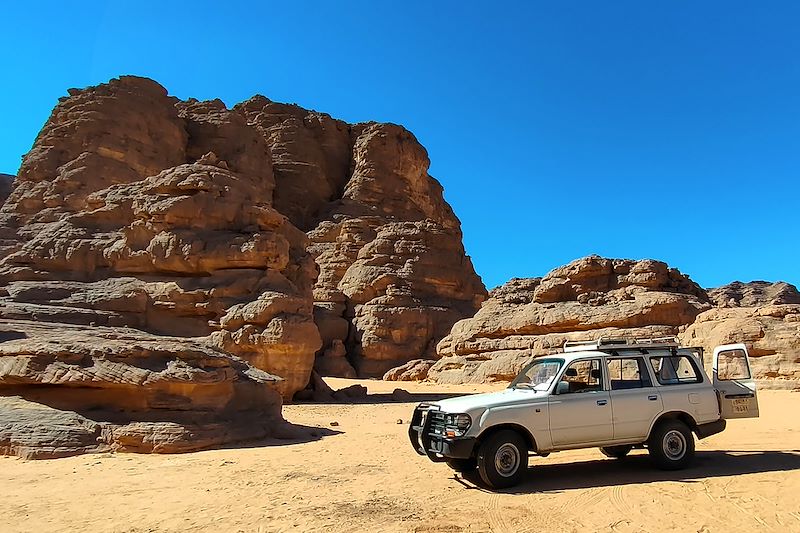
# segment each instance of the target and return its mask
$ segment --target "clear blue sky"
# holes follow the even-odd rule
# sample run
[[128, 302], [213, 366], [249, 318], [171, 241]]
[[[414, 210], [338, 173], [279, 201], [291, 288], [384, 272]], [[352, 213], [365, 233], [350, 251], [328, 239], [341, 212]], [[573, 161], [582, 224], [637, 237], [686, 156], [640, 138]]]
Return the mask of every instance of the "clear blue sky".
[[260, 8], [236, 2], [14, 2], [3, 7], [0, 95], [5, 108], [0, 126], [0, 172], [14, 173], [57, 100], [69, 88], [99, 83], [124, 73], [154, 77], [178, 97], [219, 98], [232, 105], [256, 93], [323, 111], [351, 122], [373, 120], [402, 123], [427, 147], [432, 160], [431, 173], [444, 184], [446, 197], [462, 221], [466, 247], [487, 286], [492, 287], [514, 276], [536, 276], [582, 255], [662, 259], [706, 286], [757, 279], [800, 281], [800, 2], [691, 1], [635, 2], [253, 2]]

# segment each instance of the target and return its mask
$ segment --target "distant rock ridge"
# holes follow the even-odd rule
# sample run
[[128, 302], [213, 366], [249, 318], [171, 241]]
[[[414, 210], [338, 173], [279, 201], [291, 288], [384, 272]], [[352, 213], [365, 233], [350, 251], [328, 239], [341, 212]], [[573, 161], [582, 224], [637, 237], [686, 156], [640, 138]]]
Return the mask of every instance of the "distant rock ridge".
[[707, 293], [687, 276], [659, 261], [646, 260], [609, 259], [591, 255], [555, 269], [542, 278], [514, 279], [490, 292], [490, 296], [474, 317], [459, 321], [437, 347], [439, 359], [429, 370], [428, 376], [436, 381], [450, 383], [503, 381], [512, 379], [524, 364], [533, 356], [548, 353], [562, 346], [565, 340], [605, 337], [643, 337], [675, 335], [681, 326], [691, 323], [700, 312], [712, 308]]
[[776, 282], [758, 281], [744, 282], [735, 281], [726, 285], [708, 290], [708, 294], [715, 306], [722, 307], [750, 307], [774, 304], [800, 304], [800, 293], [794, 285], [780, 281]]
[[785, 282], [738, 282], [705, 291], [685, 275], [659, 261], [611, 259], [589, 256], [555, 269], [542, 278], [515, 278], [489, 292], [489, 298], [475, 316], [458, 322], [438, 346], [438, 359], [413, 361], [388, 371], [385, 380], [409, 380], [428, 379], [445, 383], [510, 381], [532, 357], [559, 351], [566, 340], [587, 340], [601, 338], [677, 336], [682, 345], [700, 346], [705, 349], [705, 364], [710, 366], [712, 349], [720, 344], [745, 343], [750, 351], [753, 375], [764, 388], [798, 388], [800, 380], [800, 307], [797, 288]]
[[756, 281], [744, 283], [738, 281], [707, 291], [716, 307], [700, 314], [694, 322], [681, 331], [680, 339], [683, 344], [702, 346], [708, 355], [707, 363], [714, 347], [722, 344], [745, 343], [750, 353], [753, 376], [761, 381], [761, 385], [773, 388], [800, 388], [800, 294], [794, 285], [780, 281], [776, 282]]

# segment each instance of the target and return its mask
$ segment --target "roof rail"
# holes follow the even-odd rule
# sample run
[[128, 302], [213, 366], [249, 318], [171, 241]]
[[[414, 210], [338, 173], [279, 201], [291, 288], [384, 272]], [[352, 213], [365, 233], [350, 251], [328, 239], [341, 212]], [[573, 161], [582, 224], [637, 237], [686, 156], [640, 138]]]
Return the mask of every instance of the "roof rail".
[[582, 350], [593, 349], [602, 351], [617, 350], [638, 350], [652, 348], [678, 348], [679, 344], [676, 337], [667, 336], [669, 337], [645, 338], [602, 338], [594, 340], [570, 341], [565, 341], [563, 348], [565, 352], [584, 351]]

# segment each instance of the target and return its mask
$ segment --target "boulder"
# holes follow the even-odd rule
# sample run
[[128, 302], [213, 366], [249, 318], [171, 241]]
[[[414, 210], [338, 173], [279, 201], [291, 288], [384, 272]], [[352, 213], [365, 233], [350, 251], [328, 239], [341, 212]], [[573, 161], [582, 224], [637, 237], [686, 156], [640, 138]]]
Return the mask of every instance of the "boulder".
[[436, 363], [436, 360], [431, 360], [415, 359], [395, 368], [391, 369], [385, 373], [382, 379], [386, 381], [421, 381], [427, 379], [429, 369]]
[[659, 261], [612, 259], [590, 256], [555, 269], [542, 278], [514, 279], [490, 292], [488, 299], [474, 317], [456, 322], [449, 335], [436, 346], [440, 358], [428, 371], [428, 379], [446, 383], [475, 383], [511, 380], [533, 356], [550, 353], [560, 348], [566, 340], [627, 337], [646, 337], [676, 335], [681, 326], [691, 323], [699, 313], [712, 308], [706, 292], [685, 275]]
[[49, 458], [107, 450], [167, 453], [189, 451], [267, 436], [281, 423], [280, 398], [275, 386], [280, 378], [258, 369], [241, 359], [220, 350], [206, 340], [155, 335], [133, 329], [0, 319], [0, 453], [32, 458]]

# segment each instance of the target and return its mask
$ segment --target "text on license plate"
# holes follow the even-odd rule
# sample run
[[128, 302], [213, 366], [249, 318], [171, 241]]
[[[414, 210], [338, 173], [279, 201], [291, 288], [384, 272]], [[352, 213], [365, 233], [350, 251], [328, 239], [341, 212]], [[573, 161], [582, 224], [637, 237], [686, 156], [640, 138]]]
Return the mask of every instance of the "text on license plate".
[[748, 399], [734, 399], [732, 407], [734, 412], [739, 413], [745, 413], [748, 411], [748, 407], [749, 403]]

